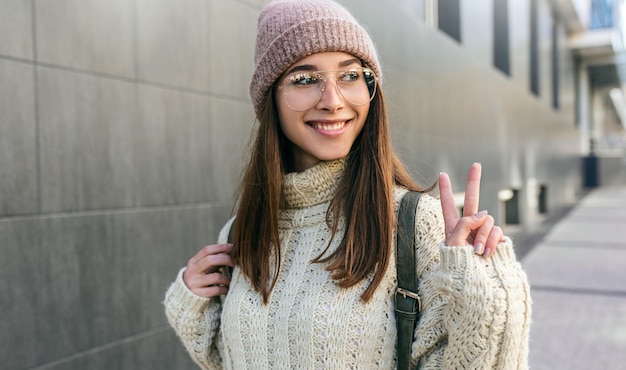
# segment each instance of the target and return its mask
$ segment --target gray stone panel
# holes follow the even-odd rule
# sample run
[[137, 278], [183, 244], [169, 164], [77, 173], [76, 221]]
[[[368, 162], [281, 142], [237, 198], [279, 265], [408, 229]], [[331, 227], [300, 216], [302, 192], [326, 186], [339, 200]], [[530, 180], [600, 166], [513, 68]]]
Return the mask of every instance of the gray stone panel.
[[572, 370], [603, 369], [617, 369], [616, 364], [623, 365], [626, 361], [626, 300], [626, 296], [607, 296], [576, 293], [558, 293], [549, 291], [533, 290], [533, 322], [531, 326], [530, 353], [529, 363], [530, 369], [539, 370], [567, 369]]
[[490, 67], [493, 63], [493, 29], [494, 25], [493, 18], [493, 2], [489, 1], [485, 2], [474, 2], [460, 1], [461, 25], [461, 42], [465, 52], [470, 54], [477, 62]]
[[549, 2], [546, 0], [538, 0], [538, 40], [539, 76], [540, 90], [539, 99], [548, 107], [552, 107], [552, 63], [552, 37], [553, 17]]
[[166, 0], [137, 0], [137, 46], [139, 78], [143, 80], [173, 86], [207, 92], [209, 87], [210, 71], [209, 39], [214, 30], [209, 24], [208, 2], [191, 0], [174, 1]]
[[[139, 336], [150, 336], [150, 332], [167, 326], [162, 302], [166, 289], [187, 260], [201, 248], [217, 239], [217, 228], [212, 226], [223, 223], [223, 219], [215, 219], [223, 210], [210, 207], [195, 206], [184, 208], [147, 209], [143, 211], [96, 214], [78, 214], [74, 216], [0, 222], [0, 237], [4, 256], [0, 271], [0, 290], [5, 298], [0, 303], [4, 317], [0, 334], [2, 356], [12, 354], [13, 368], [25, 368], [40, 364], [54, 363], [84, 352], [96, 352]], [[152, 356], [159, 356], [159, 352], [152, 352]]]
[[[196, 369], [166, 323], [161, 300], [177, 272], [202, 246], [216, 242], [217, 232], [231, 214], [232, 198], [248, 155], [247, 148], [255, 121], [248, 95], [258, 10], [269, 0], [135, 0], [32, 0], [5, 0], [0, 3], [0, 254], [0, 313], [0, 366], [4, 369]], [[364, 24], [376, 43], [385, 73], [383, 78], [395, 144], [418, 180], [427, 185], [442, 170], [450, 172], [455, 190], [461, 191], [470, 162], [482, 160], [485, 171], [483, 206], [496, 215], [495, 190], [516, 185], [525, 199], [530, 178], [549, 184], [549, 202], [556, 207], [576, 201], [579, 185], [578, 134], [567, 112], [554, 112], [545, 101], [528, 94], [528, 27], [527, 0], [511, 0], [512, 80], [472, 54], [480, 47], [459, 44], [437, 30], [426, 27], [407, 0], [392, 2], [343, 0]], [[623, 251], [601, 237], [621, 230], [602, 221], [609, 211], [582, 214], [571, 212], [581, 226], [558, 231], [546, 253], [529, 255], [528, 262], [564, 259], [569, 267], [547, 270], [529, 266], [531, 280], [548, 288], [551, 283], [568, 295], [573, 283], [590, 291], [600, 287], [582, 280], [590, 265], [603, 265], [607, 260], [606, 248]], [[616, 292], [616, 269], [605, 268], [597, 277], [606, 291]], [[41, 63], [33, 79], [33, 66], [12, 61], [32, 58], [32, 29], [37, 30], [38, 59]], [[536, 222], [531, 204], [522, 203], [523, 220]], [[579, 302], [574, 297], [558, 308], [560, 313]], [[483, 43], [488, 21], [475, 36]], [[31, 5], [35, 6], [35, 24], [31, 24]], [[564, 237], [577, 238], [573, 249]], [[594, 250], [585, 250], [594, 235]], [[528, 223], [517, 227], [523, 235]], [[603, 316], [600, 308], [592, 314]]]
[[559, 112], [566, 116], [568, 121], [573, 123], [576, 122], [576, 102], [577, 104], [576, 88], [577, 80], [571, 76], [576, 76], [576, 58], [574, 52], [562, 47], [567, 44], [568, 36], [564, 24], [558, 24], [557, 37], [557, 51], [558, 55], [557, 59], [559, 100]]
[[79, 356], [75, 356], [46, 366], [44, 370], [109, 370], [113, 369], [120, 370], [148, 369], [153, 370], [197, 370], [198, 366], [194, 363], [174, 333], [168, 326], [159, 330], [137, 338], [132, 338], [103, 348], [95, 352], [91, 351]]
[[212, 201], [215, 197], [211, 172], [214, 167], [224, 166], [224, 162], [214, 162], [212, 156], [212, 142], [211, 99], [205, 96], [185, 93], [148, 86], [139, 86], [139, 96], [138, 121], [134, 130], [135, 136], [133, 140], [136, 154], [134, 175], [136, 182], [139, 202], [143, 205], [192, 203]]
[[420, 21], [424, 22], [425, 18], [425, 0], [398, 0], [391, 3], [387, 3], [387, 5], [396, 5], [398, 10], [402, 15], [406, 15], [410, 17], [410, 19], [416, 19]]
[[597, 214], [598, 211], [615, 212], [624, 217], [626, 217], [626, 191], [618, 186], [616, 187], [608, 187], [598, 190], [582, 199], [580, 205], [573, 212], [573, 214], [583, 216], [589, 214]]
[[107, 1], [93, 0], [58, 0], [54, 1], [35, 1], [37, 24], [36, 28], [37, 36], [37, 57], [40, 62], [125, 77], [135, 77], [134, 38], [133, 34], [134, 26], [134, 5], [132, 1], [122, 0], [111, 0]]
[[[234, 1], [252, 6], [253, 7], [260, 9], [266, 4], [272, 1], [273, 0], [234, 0]], [[220, 2], [220, 0], [211, 0], [214, 2]]]
[[42, 159], [42, 195], [43, 209], [50, 212], [61, 211], [204, 202], [212, 199], [213, 189], [210, 179], [211, 168], [216, 165], [210, 161], [211, 126], [210, 101], [208, 97], [147, 86], [136, 86], [124, 82], [42, 68], [40, 74], [40, 100]]
[[[569, 290], [577, 290], [605, 292], [620, 292], [626, 296], [626, 288], [622, 279], [623, 273], [626, 268], [626, 247], [619, 250], [589, 243], [572, 242], [560, 244], [556, 246], [545, 240], [541, 248], [532, 250], [525, 258], [524, 267], [528, 275], [531, 285]], [[546, 270], [544, 266], [549, 266], [552, 260], [560, 262], [552, 268]], [[591, 229], [589, 232], [595, 234]]]
[[214, 99], [210, 102], [213, 106], [212, 121], [212, 139], [210, 145], [212, 149], [212, 161], [214, 165], [213, 178], [215, 189], [214, 194], [217, 201], [232, 204], [234, 200], [233, 196], [239, 184], [243, 167], [248, 163], [249, 155], [247, 150], [255, 125], [254, 114], [250, 104], [224, 99]]
[[34, 88], [33, 65], [4, 60], [0, 60], [0, 217], [4, 216], [31, 213], [37, 212], [37, 132], [34, 110]]
[[211, 92], [223, 95], [238, 97], [244, 99], [249, 99], [248, 87], [254, 68], [254, 53], [257, 19], [259, 11], [239, 2], [231, 1], [210, 1], [209, 20], [212, 29], [209, 35], [209, 62], [207, 66], [211, 75], [210, 86]]
[[594, 217], [589, 217], [585, 218], [576, 218], [577, 223], [559, 224], [545, 237], [547, 242], [562, 242], [574, 241], [578, 244], [583, 243], [592, 246], [596, 244], [609, 243], [615, 241], [615, 235], [622, 235], [624, 232], [624, 227], [625, 223], [606, 223], [602, 222], [602, 218]]
[[[341, 0], [340, 3], [345, 7], [350, 10], [356, 19], [364, 24], [377, 49], [378, 55], [385, 74], [389, 68], [414, 66], [415, 59], [419, 51], [412, 47], [421, 36], [420, 32], [424, 26], [421, 22], [399, 22], [397, 18], [400, 7], [405, 6], [396, 2], [389, 3], [381, 2], [368, 2], [364, 7], [362, 1], [356, 0]], [[368, 19], [377, 19], [381, 22], [367, 22]], [[393, 55], [393, 58], [385, 58], [385, 55]], [[393, 21], [394, 27], [388, 27]], [[411, 35], [411, 38], [406, 38], [405, 35]]]
[[[37, 300], [42, 291], [42, 280], [38, 273], [44, 262], [40, 259], [38, 247], [40, 236], [40, 226], [38, 222], [33, 220], [12, 221], [7, 219], [0, 221], [0, 267], [0, 310], [3, 318], [0, 322], [0, 360], [3, 369], [24, 369], [37, 364], [36, 358], [42, 349], [42, 343], [38, 343], [36, 339], [40, 324], [36, 319], [43, 307], [37, 307]], [[44, 315], [46, 321], [54, 321], [55, 317]]]
[[139, 188], [134, 165], [137, 155], [133, 140], [137, 134], [136, 121], [136, 86], [118, 81], [39, 67], [39, 103], [42, 211], [49, 212], [126, 207], [139, 204]]
[[32, 45], [32, 34], [31, 1], [19, 0], [4, 0], [0, 2], [0, 55], [26, 59], [32, 59], [33, 54]]
[[529, 30], [530, 18], [530, 2], [527, 0], [509, 0], [509, 17], [510, 43], [511, 78], [521, 91], [530, 92], [529, 62], [530, 34]]

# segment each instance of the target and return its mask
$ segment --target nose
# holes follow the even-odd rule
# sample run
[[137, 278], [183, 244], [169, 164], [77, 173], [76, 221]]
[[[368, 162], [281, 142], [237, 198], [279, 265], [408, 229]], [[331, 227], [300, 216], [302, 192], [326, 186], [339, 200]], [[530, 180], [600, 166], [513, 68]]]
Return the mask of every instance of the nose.
[[322, 110], [335, 111], [343, 108], [345, 104], [345, 99], [341, 94], [337, 82], [335, 78], [327, 78], [325, 81], [324, 88], [322, 91], [322, 95], [320, 99], [316, 105], [316, 108]]

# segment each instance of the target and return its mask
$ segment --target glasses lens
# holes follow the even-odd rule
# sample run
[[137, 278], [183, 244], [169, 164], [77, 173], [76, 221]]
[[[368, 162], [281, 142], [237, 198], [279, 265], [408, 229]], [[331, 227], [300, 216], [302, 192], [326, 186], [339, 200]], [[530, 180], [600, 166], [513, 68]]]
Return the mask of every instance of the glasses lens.
[[365, 68], [358, 68], [354, 69], [338, 71], [334, 77], [326, 77], [320, 72], [300, 72], [287, 76], [284, 82], [280, 87], [282, 89], [285, 102], [293, 111], [305, 111], [311, 108], [319, 102], [325, 90], [326, 80], [331, 79], [335, 79], [337, 87], [340, 93], [350, 104], [357, 105], [364, 105], [370, 102], [373, 98], [376, 92], [376, 77], [372, 70]]
[[325, 80], [323, 75], [315, 72], [299, 72], [288, 76], [282, 86], [285, 101], [290, 108], [296, 111], [306, 111], [316, 104], [320, 99], [324, 90]]
[[355, 105], [364, 105], [370, 102], [375, 93], [376, 87], [376, 79], [373, 71], [365, 68], [360, 68], [340, 72], [337, 76], [337, 85], [340, 92], [346, 100]]

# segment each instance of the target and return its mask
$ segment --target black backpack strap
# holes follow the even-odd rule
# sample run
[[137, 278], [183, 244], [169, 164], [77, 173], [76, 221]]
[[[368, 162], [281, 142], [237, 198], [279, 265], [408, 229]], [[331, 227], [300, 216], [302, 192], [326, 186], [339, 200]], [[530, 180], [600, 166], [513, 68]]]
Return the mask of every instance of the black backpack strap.
[[421, 193], [409, 191], [402, 199], [398, 215], [398, 223], [396, 247], [396, 261], [398, 285], [395, 295], [395, 307], [397, 331], [397, 370], [410, 370], [411, 349], [415, 327], [421, 306], [421, 300], [417, 293], [418, 284], [415, 263], [415, 219], [417, 206]]
[[227, 242], [232, 244], [233, 239], [234, 225], [234, 220], [230, 227], [228, 235]]
[[[232, 244], [233, 243], [233, 239], [234, 225], [235, 221], [233, 221], [230, 227], [227, 239], [227, 242]], [[222, 270], [225, 275], [229, 278], [233, 277], [232, 276], [233, 271], [233, 267], [229, 266], [225, 266]]]

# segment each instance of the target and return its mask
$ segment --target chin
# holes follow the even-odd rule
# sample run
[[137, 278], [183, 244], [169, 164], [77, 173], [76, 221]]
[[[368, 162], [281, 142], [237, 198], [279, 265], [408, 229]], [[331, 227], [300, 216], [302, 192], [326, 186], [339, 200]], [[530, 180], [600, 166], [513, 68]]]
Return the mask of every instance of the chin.
[[349, 152], [344, 152], [346, 153], [341, 153], [334, 155], [330, 155], [326, 154], [325, 156], [321, 157], [319, 157], [320, 160], [325, 161], [330, 161], [342, 159], [347, 157], [348, 153]]

